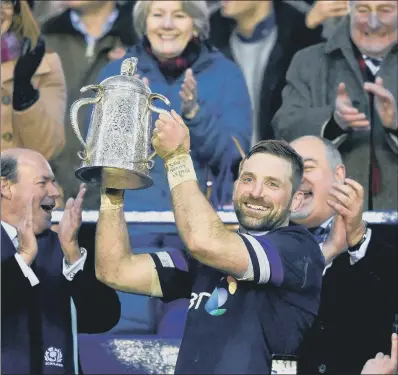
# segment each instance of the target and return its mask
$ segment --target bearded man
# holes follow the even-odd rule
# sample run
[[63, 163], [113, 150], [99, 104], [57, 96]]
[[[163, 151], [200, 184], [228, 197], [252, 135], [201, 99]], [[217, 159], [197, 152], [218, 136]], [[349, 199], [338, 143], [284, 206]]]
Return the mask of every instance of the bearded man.
[[242, 162], [238, 179], [234, 186], [234, 206], [240, 225], [239, 233], [228, 230], [199, 188], [189, 151], [190, 147], [189, 130], [177, 112], [171, 111], [172, 116], [160, 114], [152, 142], [157, 153], [165, 162], [172, 198], [173, 209], [179, 234], [186, 245], [186, 253], [182, 259], [170, 251], [151, 254], [133, 254], [130, 246], [127, 228], [123, 212], [123, 190], [103, 190], [100, 212], [96, 235], [96, 274], [101, 281], [118, 290], [161, 298], [165, 301], [191, 297], [188, 315], [175, 373], [211, 373], [215, 374], [236, 373], [248, 374], [269, 373], [272, 354], [294, 354], [318, 311], [324, 259], [315, 238], [304, 227], [288, 225], [290, 214], [298, 210], [304, 198], [299, 189], [303, 175], [303, 163], [301, 158], [287, 143], [279, 141], [263, 141], [254, 146]]

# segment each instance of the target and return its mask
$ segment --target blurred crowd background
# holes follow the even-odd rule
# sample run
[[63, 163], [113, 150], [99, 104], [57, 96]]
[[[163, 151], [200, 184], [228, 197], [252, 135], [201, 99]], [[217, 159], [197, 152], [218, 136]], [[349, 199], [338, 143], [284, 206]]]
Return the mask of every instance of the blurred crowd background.
[[[350, 47], [348, 14], [350, 9], [350, 1], [277, 0], [273, 1], [198, 1], [195, 7], [184, 1], [181, 9], [189, 11], [200, 34], [191, 39], [192, 27], [171, 18], [165, 25], [153, 25], [179, 37], [175, 45], [151, 37], [132, 15], [136, 1], [29, 1], [45, 42], [46, 52], [42, 62], [38, 57], [40, 45], [36, 47], [36, 59], [26, 56], [17, 70], [38, 68], [32, 79], [35, 87], [40, 89], [40, 100], [25, 113], [12, 114], [10, 103], [19, 94], [11, 91], [13, 78], [12, 49], [2, 42], [2, 150], [20, 145], [42, 152], [50, 160], [65, 197], [76, 196], [79, 184], [73, 173], [81, 161], [77, 155], [82, 147], [70, 124], [70, 108], [72, 103], [82, 96], [79, 90], [84, 86], [98, 83], [106, 78], [120, 73], [120, 60], [127, 54], [139, 57], [138, 71], [149, 83], [150, 89], [168, 97], [174, 109], [186, 111], [198, 103], [201, 110], [189, 121], [194, 145], [192, 150], [201, 185], [217, 208], [231, 203], [231, 186], [240, 158], [252, 144], [264, 139], [282, 138], [288, 141], [304, 135], [321, 135], [338, 145], [350, 175], [364, 186], [366, 193], [365, 209], [386, 210], [397, 207], [396, 157], [397, 147], [396, 131], [375, 117], [367, 94], [360, 83], [367, 80], [367, 60], [364, 72], [358, 69], [356, 46]], [[169, 210], [167, 182], [164, 178], [156, 186], [127, 200], [127, 210]], [[336, 125], [334, 110], [336, 100], [346, 95], [352, 106], [372, 123], [381, 122], [372, 131], [355, 131], [366, 126], [367, 122]], [[395, 97], [397, 92], [394, 48], [381, 68], [385, 76], [384, 84]], [[294, 55], [301, 49], [327, 41], [327, 60], [312, 48], [314, 60], [302, 54], [287, 73]], [[196, 88], [195, 97], [183, 100], [180, 93], [189, 69]], [[156, 49], [175, 48], [180, 58], [160, 62]], [[84, 204], [86, 209], [97, 210], [99, 202], [98, 189], [91, 189]], [[84, 108], [80, 112], [79, 126], [83, 136], [87, 135], [90, 108]], [[388, 35], [373, 43], [390, 44], [396, 30], [393, 25]], [[26, 89], [23, 74], [18, 74], [17, 85]], [[345, 82], [345, 90], [337, 97], [337, 89], [340, 82]], [[350, 48], [350, 54], [337, 55], [339, 49]], [[159, 176], [164, 172], [155, 163], [154, 175]], [[219, 50], [226, 59], [216, 58], [215, 50]], [[35, 124], [29, 127], [22, 126], [27, 120]], [[380, 69], [380, 61], [376, 62], [374, 74]], [[58, 202], [61, 209], [64, 203], [63, 199]], [[282, 106], [282, 92], [285, 87], [284, 97]], [[208, 4], [205, 10], [200, 3]], [[388, 9], [383, 14], [388, 18]]]
[[[232, 185], [240, 159], [259, 140], [276, 138], [290, 141], [303, 135], [318, 135], [333, 141], [342, 154], [348, 175], [363, 185], [365, 192], [364, 210], [397, 210], [398, 135], [394, 120], [380, 115], [373, 103], [375, 95], [363, 89], [363, 83], [381, 75], [383, 82], [376, 81], [397, 99], [397, 52], [396, 3], [376, 10], [381, 13], [372, 28], [385, 27], [373, 47], [359, 35], [363, 23], [361, 19], [350, 20], [350, 1], [299, 0], [229, 1], [162, 1], [162, 10], [147, 9], [152, 2], [120, 1], [52, 1], [28, 1], [40, 29], [40, 35], [25, 30], [20, 36], [13, 20], [11, 29], [4, 33], [2, 19], [2, 98], [1, 102], [2, 150], [12, 147], [27, 147], [41, 152], [50, 162], [63, 193], [58, 205], [61, 210], [67, 197], [77, 195], [80, 181], [74, 175], [81, 162], [77, 154], [83, 149], [71, 127], [69, 110], [73, 102], [81, 97], [80, 88], [119, 74], [122, 60], [127, 56], [138, 56], [138, 74], [154, 92], [165, 95], [171, 102], [171, 106], [184, 116], [191, 133], [192, 154], [200, 185], [214, 206], [220, 210], [231, 206]], [[188, 301], [179, 301], [167, 304], [146, 297], [119, 293], [123, 307], [122, 318], [112, 334], [156, 334], [173, 337], [181, 337]], [[155, 185], [148, 190], [126, 192], [126, 211], [170, 211], [169, 190], [162, 163], [156, 162], [151, 174]], [[138, 225], [131, 226], [135, 252], [145, 252], [183, 248], [173, 225]], [[24, 79], [33, 82], [33, 88], [40, 91], [40, 99], [29, 104], [29, 98], [17, 98], [16, 88], [28, 93]], [[98, 189], [89, 187], [85, 203], [85, 210], [98, 210], [100, 197]], [[79, 126], [83, 138], [88, 132], [90, 111], [80, 110]], [[389, 48], [395, 45], [383, 59], [367, 58], [364, 50]], [[335, 111], [339, 102], [354, 110], [345, 118]], [[19, 48], [25, 35], [31, 38], [30, 50], [19, 53]], [[12, 106], [17, 99], [21, 102], [18, 113], [13, 113]], [[15, 61], [19, 61], [20, 68], [14, 70]], [[360, 11], [366, 18], [367, 7]], [[383, 26], [376, 23], [384, 17]], [[395, 24], [388, 18], [395, 17]]]

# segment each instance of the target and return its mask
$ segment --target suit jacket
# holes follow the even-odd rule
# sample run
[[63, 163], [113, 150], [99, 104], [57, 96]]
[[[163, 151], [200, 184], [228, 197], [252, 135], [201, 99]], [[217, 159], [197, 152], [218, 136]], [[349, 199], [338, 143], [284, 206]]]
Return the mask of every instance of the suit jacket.
[[2, 324], [1, 328], [2, 374], [50, 373], [55, 374], [73, 373], [73, 351], [70, 296], [72, 297], [77, 311], [78, 333], [97, 333], [106, 332], [116, 325], [120, 317], [121, 306], [116, 292], [98, 281], [95, 276], [93, 254], [89, 252], [83, 271], [78, 271], [72, 281], [67, 281], [62, 272], [63, 254], [57, 234], [49, 230], [37, 236], [39, 251], [31, 266], [40, 281], [38, 285], [32, 287], [29, 281], [23, 274], [15, 258], [15, 248], [3, 227], [1, 227], [1, 302]]
[[[323, 125], [328, 123], [333, 115], [337, 90], [340, 82], [344, 82], [349, 96], [355, 108], [366, 115], [368, 119], [372, 120], [369, 96], [363, 88], [364, 79], [350, 36], [350, 17], [345, 17], [327, 42], [306, 48], [295, 55], [286, 76], [287, 84], [283, 91], [283, 104], [275, 116], [272, 123], [276, 137], [290, 142], [296, 138], [308, 135], [323, 136]], [[371, 131], [349, 131], [338, 137], [327, 137], [338, 146], [343, 158], [349, 177], [357, 181], [363, 186], [365, 191], [364, 210], [398, 210], [398, 181], [396, 177], [398, 173], [398, 148], [397, 137], [388, 133], [381, 123], [379, 116], [375, 111]], [[397, 64], [398, 54], [398, 44], [395, 44], [385, 57], [377, 74], [383, 79], [384, 85], [397, 99], [398, 87]], [[371, 141], [373, 144], [374, 152], [381, 170], [381, 188], [379, 193], [372, 198], [373, 208], [369, 207]]]
[[398, 265], [397, 236], [396, 225], [373, 225], [371, 238], [365, 257], [351, 267], [349, 261], [349, 254], [345, 253], [336, 258], [324, 276], [319, 313], [310, 332], [303, 341], [300, 350], [300, 373], [305, 374], [323, 373], [328, 374], [359, 374], [366, 361], [374, 356], [379, 352], [389, 353], [394, 316], [398, 311]]
[[[261, 140], [270, 139], [274, 139], [274, 133], [270, 123], [272, 119], [282, 103], [282, 98], [281, 93], [286, 83], [285, 76], [290, 63], [295, 53], [304, 48], [322, 41], [321, 35], [322, 31], [322, 27], [312, 30], [308, 29], [305, 25], [305, 15], [292, 6], [278, 0], [274, 2], [274, 8], [278, 30], [278, 36], [274, 47], [270, 55], [269, 60], [263, 73], [259, 77], [262, 81], [262, 86], [260, 94], [260, 113], [257, 121], [261, 126], [259, 135]], [[236, 26], [236, 21], [223, 17], [220, 10], [212, 15], [210, 20], [211, 24], [211, 30], [210, 41], [223, 53], [229, 58], [234, 60], [230, 45], [230, 38], [232, 33]]]

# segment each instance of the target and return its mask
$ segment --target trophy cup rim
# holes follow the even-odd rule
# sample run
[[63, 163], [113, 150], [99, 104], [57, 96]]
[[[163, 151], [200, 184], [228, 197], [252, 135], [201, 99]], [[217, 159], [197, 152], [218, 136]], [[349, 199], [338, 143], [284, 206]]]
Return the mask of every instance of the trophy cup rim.
[[88, 184], [95, 186], [100, 186], [107, 188], [111, 188], [125, 190], [141, 190], [149, 188], [153, 185], [153, 181], [150, 176], [140, 172], [112, 166], [85, 166], [78, 168], [75, 172], [75, 176], [80, 180]]

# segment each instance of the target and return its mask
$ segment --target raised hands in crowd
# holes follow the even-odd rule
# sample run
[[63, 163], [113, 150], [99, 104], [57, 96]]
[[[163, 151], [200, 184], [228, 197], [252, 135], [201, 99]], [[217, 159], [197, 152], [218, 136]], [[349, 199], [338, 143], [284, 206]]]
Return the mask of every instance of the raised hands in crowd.
[[360, 130], [369, 129], [370, 123], [366, 116], [366, 114], [361, 112], [356, 108], [354, 107], [352, 102], [346, 90], [346, 87], [344, 83], [339, 83], [338, 90], [335, 102], [334, 118], [338, 125], [343, 129], [350, 128], [354, 130]]
[[348, 247], [358, 243], [363, 236], [366, 229], [366, 225], [362, 219], [363, 211], [363, 187], [358, 183], [352, 179], [346, 178], [344, 184], [338, 183], [333, 183], [332, 187], [329, 192], [330, 198], [327, 203], [336, 213], [330, 233], [326, 241], [323, 246], [323, 251], [327, 260], [331, 260], [348, 249]]
[[381, 120], [383, 126], [387, 129], [394, 131], [398, 130], [397, 104], [393, 94], [384, 86], [382, 77], [377, 77], [375, 83], [369, 82], [364, 83], [364, 89], [369, 93], [373, 94], [375, 98], [375, 108]]
[[[364, 85], [364, 90], [369, 93], [373, 94], [375, 98], [374, 102], [376, 111], [380, 118], [384, 128], [395, 131], [398, 127], [397, 114], [397, 106], [396, 101], [393, 95], [383, 84], [383, 79], [377, 76], [375, 83], [367, 82]], [[340, 83], [338, 89], [335, 104], [334, 118], [341, 128], [345, 129], [350, 128], [353, 130], [364, 130], [370, 128], [370, 121], [364, 113], [355, 108], [348, 94], [344, 83]]]
[[333, 183], [332, 187], [329, 193], [334, 200], [331, 199], [327, 201], [328, 205], [332, 207], [339, 216], [341, 216], [346, 232], [346, 240], [348, 245], [351, 246], [359, 242], [363, 235], [364, 229], [364, 223], [362, 219], [363, 211], [363, 187], [358, 183], [352, 179], [346, 178], [343, 184], [337, 183]]
[[76, 198], [69, 198], [65, 206], [63, 216], [59, 224], [58, 231], [58, 235], [65, 258], [68, 264], [74, 264], [81, 256], [80, 248], [78, 242], [78, 234], [82, 221], [82, 209], [84, 196], [87, 190], [85, 185], [83, 182], [80, 186], [79, 192]]
[[17, 234], [19, 250], [19, 254], [21, 255], [27, 265], [30, 266], [34, 260], [37, 254], [38, 250], [38, 246], [34, 230], [33, 223], [33, 213], [34, 195], [32, 195], [27, 203], [25, 213], [21, 218], [17, 226]]
[[380, 353], [382, 352], [376, 354], [375, 358], [369, 359], [364, 366], [362, 370], [361, 374], [398, 374], [398, 334], [394, 333], [391, 339], [391, 355]]
[[184, 117], [190, 119], [194, 118], [199, 108], [199, 105], [197, 99], [197, 83], [193, 74], [192, 69], [187, 69], [184, 76], [184, 80], [179, 94], [182, 100], [181, 112]]
[[[180, 90], [179, 94], [182, 100], [181, 110], [181, 114], [186, 118], [191, 119], [195, 116], [199, 108], [199, 105], [197, 99], [197, 83], [193, 74], [192, 69], [188, 68], [184, 75], [184, 80]], [[142, 77], [136, 73], [135, 78], [141, 79], [145, 85], [149, 87], [149, 81], [147, 77]]]
[[349, 1], [345, 0], [341, 1], [342, 0], [318, 0], [313, 7], [308, 13], [306, 17], [306, 23], [307, 27], [312, 29], [317, 27], [328, 19], [336, 17], [341, 17], [346, 15], [349, 11]]
[[[78, 243], [78, 234], [82, 220], [82, 209], [83, 199], [86, 192], [85, 184], [81, 184], [79, 192], [76, 198], [69, 198], [65, 206], [63, 216], [59, 224], [57, 231], [63, 252], [68, 264], [74, 264], [81, 256], [80, 249]], [[17, 227], [17, 232], [19, 248], [19, 253], [24, 259], [27, 265], [32, 264], [38, 252], [38, 247], [33, 220], [33, 211], [36, 204], [33, 194], [27, 203], [25, 213], [22, 217]], [[55, 206], [55, 201], [48, 196], [43, 204], [50, 206]]]

